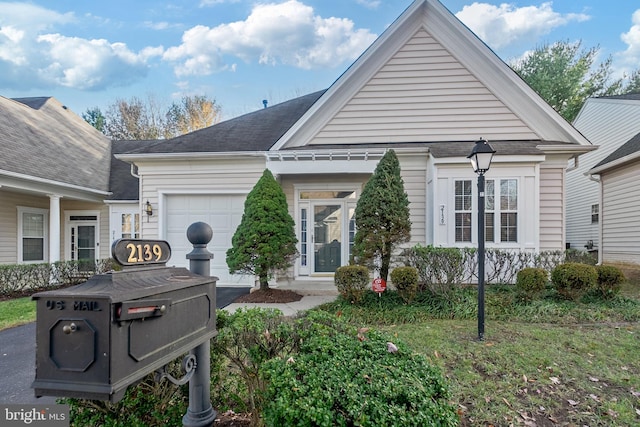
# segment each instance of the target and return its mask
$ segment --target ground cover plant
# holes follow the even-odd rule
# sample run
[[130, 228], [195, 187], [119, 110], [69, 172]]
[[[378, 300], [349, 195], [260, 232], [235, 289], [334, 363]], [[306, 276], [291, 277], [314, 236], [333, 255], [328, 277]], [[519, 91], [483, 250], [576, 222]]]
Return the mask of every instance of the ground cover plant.
[[[352, 342], [359, 342], [360, 336], [376, 343], [378, 332], [403, 352], [417, 354], [427, 365], [441, 369], [444, 384], [449, 391], [448, 404], [454, 405], [461, 426], [493, 425], [558, 426], [627, 426], [640, 424], [640, 299], [640, 269], [623, 269], [627, 281], [618, 284], [619, 275], [609, 271], [604, 274], [616, 292], [603, 294], [597, 289], [576, 301], [561, 298], [549, 283], [539, 296], [531, 300], [519, 298], [515, 285], [488, 285], [486, 292], [486, 332], [484, 341], [478, 341], [476, 331], [476, 288], [459, 286], [448, 296], [421, 291], [409, 304], [395, 292], [385, 291], [381, 296], [368, 290], [358, 304], [340, 298], [315, 310], [342, 321], [352, 330]], [[248, 385], [230, 361], [212, 349], [212, 401], [220, 416], [229, 420], [228, 425], [243, 426], [250, 425]], [[112, 411], [110, 422], [102, 421], [102, 425], [123, 425], [123, 421], [139, 419], [146, 425], [179, 425], [182, 409], [173, 411], [163, 404], [162, 395], [151, 401], [141, 400], [142, 390], [148, 398], [151, 386], [142, 384], [129, 390], [130, 401], [120, 410]], [[273, 373], [283, 372], [280, 391], [266, 383], [265, 393], [271, 393], [268, 402], [276, 402], [278, 396], [294, 399], [285, 393], [302, 375], [302, 366], [312, 367], [304, 356], [285, 356], [292, 346], [284, 352], [266, 353], [262, 350], [247, 345], [244, 351], [266, 366], [274, 362]], [[252, 339], [264, 343], [281, 335], [274, 327], [262, 328], [259, 324]], [[318, 373], [310, 390], [324, 392], [326, 383], [341, 384]], [[184, 390], [175, 387], [171, 407], [184, 404]], [[315, 330], [305, 325], [292, 328], [309, 334]], [[355, 379], [367, 381], [365, 374], [343, 384], [360, 384]], [[268, 409], [282, 415], [287, 405]], [[341, 339], [336, 343], [327, 343], [326, 349], [339, 347]], [[5, 313], [7, 300], [0, 303], [0, 313]], [[342, 356], [350, 353], [342, 348], [335, 351]], [[137, 411], [137, 415], [125, 416], [126, 411]], [[381, 425], [369, 420], [361, 425]], [[335, 326], [324, 325], [324, 329], [337, 330]], [[332, 370], [321, 366], [321, 372]]]

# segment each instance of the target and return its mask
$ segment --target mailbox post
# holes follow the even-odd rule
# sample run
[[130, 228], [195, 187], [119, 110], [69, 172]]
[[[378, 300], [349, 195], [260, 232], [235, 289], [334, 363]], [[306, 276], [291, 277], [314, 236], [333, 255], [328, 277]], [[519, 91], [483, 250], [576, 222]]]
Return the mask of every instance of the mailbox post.
[[[193, 377], [189, 381], [189, 404], [187, 412], [183, 418], [183, 427], [204, 427], [212, 425], [217, 415], [210, 401], [210, 341], [205, 341], [190, 352], [195, 358], [197, 363]], [[207, 224], [202, 222], [197, 222], [190, 225], [187, 230], [187, 237], [194, 249], [186, 256], [189, 261], [189, 268], [192, 273], [206, 277], [210, 277], [210, 261], [213, 257], [212, 253], [207, 250], [206, 246], [211, 240], [213, 235], [211, 227]]]
[[[121, 239], [112, 244], [112, 255], [123, 267], [122, 271], [96, 275], [83, 284], [67, 288], [41, 292], [33, 295], [37, 309], [36, 340], [36, 378], [32, 385], [36, 396], [57, 396], [116, 402], [122, 398], [128, 386], [135, 384], [152, 372], [162, 372], [167, 364], [184, 354], [192, 352], [184, 362], [185, 371], [193, 377], [195, 363], [200, 364], [199, 373], [208, 375], [210, 362], [208, 350], [210, 341], [216, 334], [216, 278], [195, 274], [185, 268], [167, 267], [166, 263], [170, 257], [170, 246], [165, 240]], [[199, 404], [186, 419], [208, 421], [215, 414], [209, 402]], [[202, 394], [202, 401], [209, 401], [209, 385], [202, 386], [202, 380], [193, 384]], [[206, 344], [205, 354], [196, 352], [198, 359], [194, 358], [193, 349]]]

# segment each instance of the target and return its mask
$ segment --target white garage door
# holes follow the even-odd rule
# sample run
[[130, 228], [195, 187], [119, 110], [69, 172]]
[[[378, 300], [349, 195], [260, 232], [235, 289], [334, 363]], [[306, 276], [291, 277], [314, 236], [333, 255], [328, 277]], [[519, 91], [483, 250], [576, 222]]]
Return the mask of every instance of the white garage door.
[[218, 285], [254, 285], [254, 277], [243, 275], [230, 275], [226, 262], [226, 252], [231, 246], [232, 237], [241, 220], [244, 208], [245, 195], [168, 195], [165, 200], [165, 239], [171, 244], [172, 254], [169, 264], [188, 268], [189, 262], [186, 258], [186, 254], [192, 251], [193, 247], [187, 239], [186, 232], [189, 226], [195, 222], [201, 221], [211, 225], [213, 232], [213, 238], [206, 248], [215, 255], [211, 262], [211, 275], [219, 278]]

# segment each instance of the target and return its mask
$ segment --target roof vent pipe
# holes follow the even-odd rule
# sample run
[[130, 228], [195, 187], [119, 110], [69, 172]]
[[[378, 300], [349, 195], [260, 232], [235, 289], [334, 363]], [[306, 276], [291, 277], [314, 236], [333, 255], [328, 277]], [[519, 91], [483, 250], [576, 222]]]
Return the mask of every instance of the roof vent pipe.
[[262, 102], [264, 106], [264, 108], [267, 108], [268, 104], [268, 100], [264, 99], [266, 100], [263, 100]]

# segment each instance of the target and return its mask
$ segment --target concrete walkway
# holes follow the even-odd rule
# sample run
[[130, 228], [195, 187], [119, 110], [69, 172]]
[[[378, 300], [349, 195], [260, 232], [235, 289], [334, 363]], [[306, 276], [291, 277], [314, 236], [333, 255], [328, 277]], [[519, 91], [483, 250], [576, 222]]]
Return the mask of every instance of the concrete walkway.
[[311, 309], [327, 302], [333, 301], [338, 297], [338, 292], [334, 284], [333, 280], [329, 281], [305, 281], [285, 282], [287, 281], [278, 282], [270, 287], [276, 289], [291, 290], [303, 296], [303, 298], [299, 301], [288, 303], [233, 303], [224, 307], [224, 310], [232, 313], [239, 308], [245, 308], [247, 309], [256, 307], [267, 308], [277, 308], [286, 316], [291, 316], [296, 314], [300, 311]]

